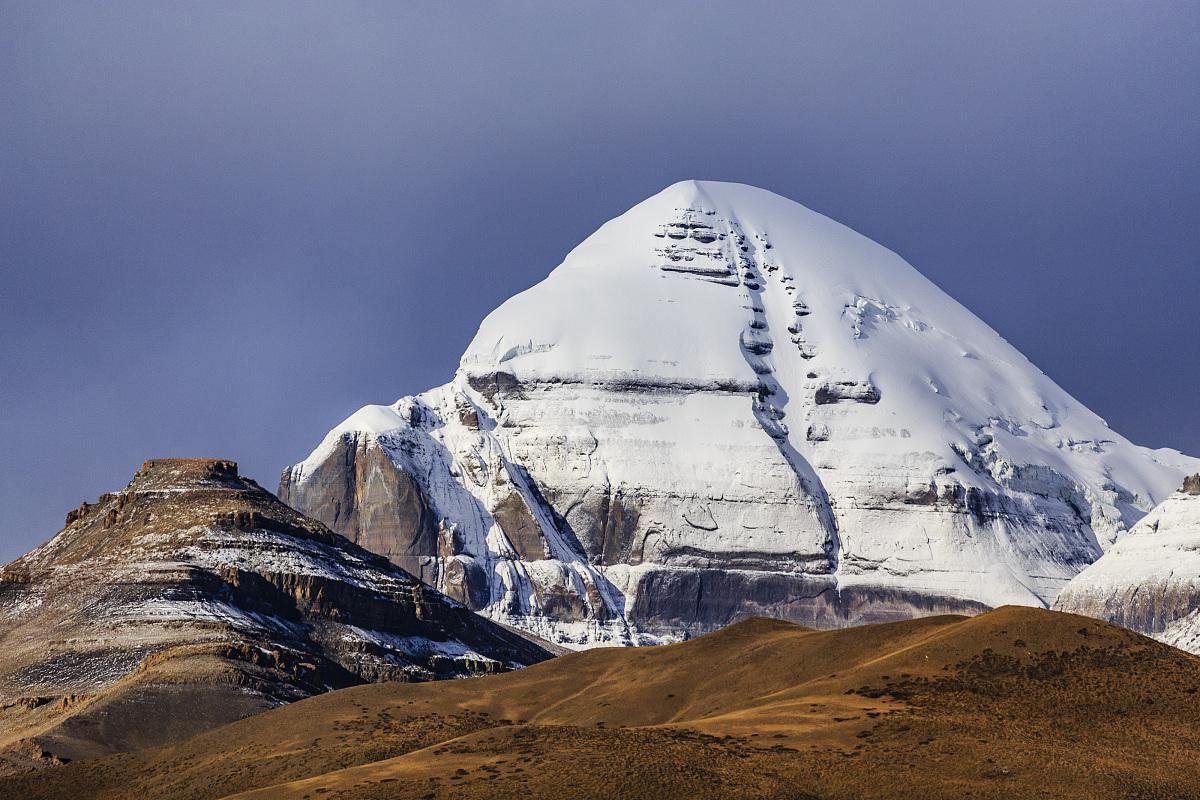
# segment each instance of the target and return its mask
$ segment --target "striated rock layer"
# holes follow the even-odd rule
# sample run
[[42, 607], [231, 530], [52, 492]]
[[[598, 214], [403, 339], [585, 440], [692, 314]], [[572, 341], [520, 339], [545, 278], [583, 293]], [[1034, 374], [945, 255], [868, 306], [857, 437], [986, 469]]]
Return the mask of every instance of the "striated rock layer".
[[742, 185], [692, 181], [676, 184], [601, 227], [541, 283], [505, 303], [484, 321], [449, 384], [389, 406], [366, 406], [329, 433], [306, 460], [283, 472], [280, 497], [484, 614], [571, 644], [660, 641], [700, 633], [747, 616], [769, 615], [821, 627], [950, 611], [972, 612], [1006, 603], [1043, 605], [1200, 463], [1173, 451], [1135, 447], [1077, 402], [987, 326], [894, 254], [837, 223], [769, 192]]
[[489, 622], [429, 588], [384, 558], [363, 549], [291, 509], [238, 472], [234, 462], [206, 459], [165, 459], [146, 462], [127, 488], [69, 512], [64, 529], [49, 542], [0, 570], [0, 765], [45, 762], [171, 741], [259, 710], [333, 688], [380, 680], [423, 680], [502, 671], [546, 659], [550, 654], [535, 641]]
[[1200, 473], [1186, 478], [1181, 490], [1169, 496], [1136, 525], [1098, 560], [1073, 579], [1053, 603], [1056, 609], [1107, 620], [1149, 635], [1166, 643], [1200, 654]]

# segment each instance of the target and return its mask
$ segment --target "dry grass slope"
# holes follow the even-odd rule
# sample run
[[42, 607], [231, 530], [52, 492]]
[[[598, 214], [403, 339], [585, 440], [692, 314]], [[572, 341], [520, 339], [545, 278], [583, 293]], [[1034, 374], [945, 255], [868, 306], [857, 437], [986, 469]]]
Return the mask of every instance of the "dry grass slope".
[[1119, 628], [1082, 617], [1024, 608], [1003, 608], [975, 618], [942, 617], [832, 631], [813, 631], [777, 621], [752, 620], [686, 643], [653, 649], [597, 650], [572, 654], [513, 673], [448, 683], [368, 685], [323, 695], [240, 721], [172, 746], [47, 769], [0, 786], [2, 798], [289, 798], [315, 800], [387, 798], [753, 798], [1121, 798], [1200, 798], [1200, 747], [1192, 732], [1200, 714], [1200, 659]]

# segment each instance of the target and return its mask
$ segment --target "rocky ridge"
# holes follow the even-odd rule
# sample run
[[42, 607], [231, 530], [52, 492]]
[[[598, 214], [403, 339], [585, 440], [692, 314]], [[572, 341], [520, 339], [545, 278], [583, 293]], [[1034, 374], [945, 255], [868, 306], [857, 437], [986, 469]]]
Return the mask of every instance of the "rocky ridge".
[[148, 460], [125, 489], [69, 512], [64, 529], [45, 545], [4, 567], [0, 574], [0, 735], [0, 762], [21, 765], [161, 743], [267, 708], [334, 688], [381, 680], [424, 680], [499, 672], [545, 659], [551, 654], [535, 641], [491, 623], [425, 585], [381, 556], [368, 552], [290, 508], [237, 471], [234, 462], [209, 459]]

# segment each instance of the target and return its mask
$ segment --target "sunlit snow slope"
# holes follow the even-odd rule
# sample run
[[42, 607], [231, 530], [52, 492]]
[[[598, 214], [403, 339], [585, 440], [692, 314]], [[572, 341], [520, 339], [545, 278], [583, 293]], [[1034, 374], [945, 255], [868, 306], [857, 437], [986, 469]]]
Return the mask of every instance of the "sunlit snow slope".
[[1200, 474], [1186, 478], [1181, 490], [1169, 496], [1138, 523], [1097, 561], [1074, 578], [1055, 600], [1056, 609], [1105, 619], [1141, 632], [1180, 648], [1200, 654]]
[[771, 615], [820, 626], [1015, 603], [1046, 606], [1062, 586], [1174, 487], [1200, 460], [1134, 446], [1057, 386], [995, 332], [894, 254], [842, 225], [780, 196], [744, 185], [689, 180], [672, 186], [601, 227], [542, 282], [506, 302], [483, 322], [450, 384], [387, 406], [367, 406], [333, 430], [306, 460], [284, 472], [281, 497], [491, 617], [573, 644], [652, 641], [705, 631], [751, 614]]

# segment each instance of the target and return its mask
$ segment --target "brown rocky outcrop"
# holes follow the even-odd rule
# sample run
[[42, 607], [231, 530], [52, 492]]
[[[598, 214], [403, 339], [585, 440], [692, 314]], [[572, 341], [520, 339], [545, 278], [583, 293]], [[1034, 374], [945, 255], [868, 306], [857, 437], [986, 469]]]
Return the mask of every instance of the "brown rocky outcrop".
[[[159, 459], [145, 462], [126, 488], [72, 511], [63, 530], [48, 543], [0, 570], [0, 748], [27, 739], [55, 757], [71, 758], [174, 740], [250, 713], [336, 687], [381, 680], [411, 681], [494, 673], [542, 660], [552, 655], [536, 641], [492, 623], [442, 595], [384, 557], [364, 549], [292, 509], [252, 481], [239, 476], [235, 462], [218, 459]], [[438, 529], [415, 548], [437, 548]], [[53, 759], [30, 759], [31, 768], [51, 764]], [[401, 487], [395, 480], [385, 486], [393, 498]], [[17, 746], [6, 764], [28, 750]], [[367, 457], [362, 476], [375, 470]]]
[[321, 520], [360, 546], [385, 556], [405, 570], [426, 581], [432, 581], [431, 569], [438, 550], [438, 519], [430, 510], [425, 498], [408, 473], [400, 470], [380, 451], [355, 437], [348, 437], [339, 443], [328, 464], [302, 487], [294, 486], [286, 473], [280, 485], [280, 499], [289, 505], [306, 507], [309, 515]]

